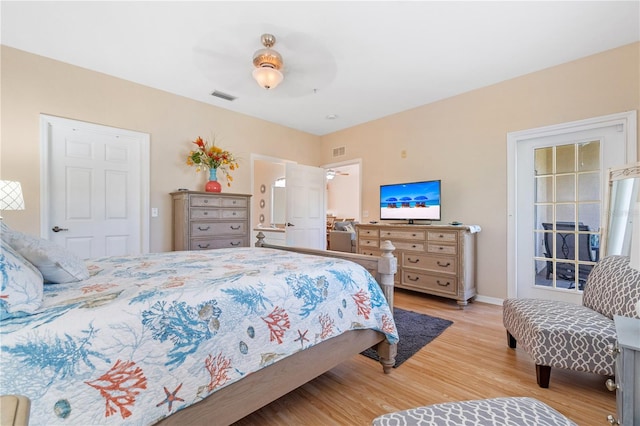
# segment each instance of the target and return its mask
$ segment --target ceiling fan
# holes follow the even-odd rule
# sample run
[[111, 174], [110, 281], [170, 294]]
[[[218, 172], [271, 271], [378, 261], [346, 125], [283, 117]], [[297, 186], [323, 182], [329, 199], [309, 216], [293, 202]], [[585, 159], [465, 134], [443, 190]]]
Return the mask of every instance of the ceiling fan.
[[340, 171], [338, 170], [328, 169], [326, 172], [326, 176], [328, 180], [332, 180], [336, 176], [347, 176], [350, 174], [347, 172]]
[[[204, 35], [194, 48], [194, 62], [201, 71], [204, 77], [212, 83], [213, 87], [209, 88], [226, 93], [235, 97], [287, 97], [310, 96], [328, 86], [335, 78], [337, 71], [335, 58], [325, 45], [323, 40], [319, 40], [308, 34], [287, 29], [270, 26], [267, 32], [257, 32], [256, 28], [266, 29], [266, 25], [257, 23], [252, 24], [247, 23], [243, 25], [226, 28], [219, 27]], [[277, 78], [282, 77], [280, 85], [269, 86], [271, 90], [265, 90], [266, 85], [257, 85], [251, 74], [256, 70]], [[274, 55], [274, 43], [277, 50]], [[260, 46], [265, 48], [256, 51]]]

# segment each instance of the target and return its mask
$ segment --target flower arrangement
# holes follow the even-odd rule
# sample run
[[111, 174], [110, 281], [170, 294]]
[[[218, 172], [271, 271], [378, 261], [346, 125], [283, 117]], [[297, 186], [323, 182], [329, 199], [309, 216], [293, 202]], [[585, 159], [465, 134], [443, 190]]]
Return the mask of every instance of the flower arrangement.
[[210, 144], [199, 136], [193, 143], [198, 147], [190, 152], [187, 158], [187, 165], [196, 167], [196, 171], [200, 172], [203, 168], [221, 170], [227, 181], [227, 186], [231, 186], [233, 179], [229, 173], [239, 167], [237, 160], [232, 153], [217, 146], [214, 141]]

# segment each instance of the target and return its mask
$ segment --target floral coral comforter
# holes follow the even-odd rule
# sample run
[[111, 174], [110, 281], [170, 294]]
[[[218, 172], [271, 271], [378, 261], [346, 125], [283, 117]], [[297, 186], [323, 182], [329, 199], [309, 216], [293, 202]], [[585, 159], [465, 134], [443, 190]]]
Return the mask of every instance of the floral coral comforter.
[[366, 270], [351, 262], [262, 248], [237, 248], [219, 250], [165, 253], [136, 256], [104, 258], [88, 262], [92, 275], [88, 280], [67, 284], [46, 285], [43, 305], [38, 312], [26, 317], [5, 320], [0, 323], [0, 394], [24, 394], [32, 400], [30, 423], [35, 425], [68, 424], [151, 424], [204, 398], [209, 394], [287, 356], [351, 329], [370, 328], [384, 332], [391, 343], [397, 342], [397, 334], [390, 310], [378, 285]]

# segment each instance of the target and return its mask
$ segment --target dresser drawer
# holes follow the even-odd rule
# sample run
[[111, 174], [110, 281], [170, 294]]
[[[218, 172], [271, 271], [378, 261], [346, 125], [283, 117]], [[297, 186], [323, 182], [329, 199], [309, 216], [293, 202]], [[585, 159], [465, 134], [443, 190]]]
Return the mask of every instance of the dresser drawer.
[[402, 267], [406, 268], [410, 268], [455, 274], [456, 272], [456, 258], [443, 257], [406, 253], [402, 253]]
[[245, 198], [238, 198], [226, 197], [228, 198], [223, 198], [221, 201], [221, 206], [224, 207], [231, 207], [246, 208], [248, 204], [247, 203], [247, 199]]
[[359, 245], [365, 247], [378, 247], [378, 245], [379, 243], [377, 239], [360, 239], [359, 241]]
[[379, 234], [377, 229], [358, 228], [358, 232], [360, 237], [369, 237], [378, 238]]
[[191, 222], [191, 236], [194, 237], [206, 236], [223, 235], [244, 235], [247, 231], [245, 222]]
[[240, 237], [236, 238], [197, 239], [195, 239], [190, 241], [190, 249], [193, 250], [219, 249], [224, 248], [228, 248], [243, 247], [248, 246], [247, 242], [245, 237]]
[[451, 276], [441, 276], [418, 273], [411, 271], [403, 270], [401, 281], [401, 286], [412, 287], [422, 290], [427, 290], [440, 293], [455, 295], [457, 292], [457, 281], [455, 277]]
[[429, 242], [435, 241], [439, 241], [453, 243], [457, 241], [457, 232], [438, 231], [440, 232], [430, 231], [427, 236]]
[[435, 253], [451, 255], [456, 255], [457, 253], [457, 249], [455, 245], [447, 245], [441, 244], [429, 243], [427, 247], [427, 252], [430, 253]]
[[195, 195], [190, 197], [190, 206], [195, 207], [218, 207], [222, 206], [222, 198], [218, 197], [214, 197], [202, 195]]
[[203, 208], [191, 208], [189, 213], [190, 215], [190, 219], [217, 219], [221, 218], [221, 210], [213, 208], [207, 208], [201, 207]]
[[221, 218], [224, 219], [246, 219], [247, 217], [247, 210], [245, 209], [226, 209], [221, 211]]
[[371, 256], [381, 256], [382, 252], [378, 251], [379, 250], [367, 249], [360, 249], [359, 254], [361, 254]]
[[425, 246], [426, 244], [423, 242], [417, 242], [395, 241], [395, 240], [391, 242], [396, 248], [398, 250], [402, 250], [417, 251], [424, 252]]
[[380, 238], [395, 239], [417, 240], [421, 241], [425, 240], [425, 231], [408, 231], [388, 230], [390, 231], [384, 230], [380, 230]]

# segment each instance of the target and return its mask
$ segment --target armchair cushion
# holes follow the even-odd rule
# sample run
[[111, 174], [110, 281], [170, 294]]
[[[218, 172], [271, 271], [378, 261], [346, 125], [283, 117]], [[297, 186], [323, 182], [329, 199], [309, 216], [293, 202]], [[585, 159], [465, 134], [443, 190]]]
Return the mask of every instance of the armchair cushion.
[[583, 305], [600, 313], [612, 320], [615, 315], [630, 317], [638, 317], [635, 308], [635, 304], [640, 298], [640, 271], [634, 269], [629, 266], [629, 258], [624, 256], [608, 256], [599, 261], [597, 267], [594, 267], [588, 278], [583, 296]]

